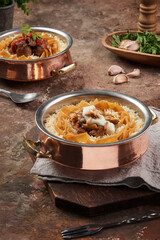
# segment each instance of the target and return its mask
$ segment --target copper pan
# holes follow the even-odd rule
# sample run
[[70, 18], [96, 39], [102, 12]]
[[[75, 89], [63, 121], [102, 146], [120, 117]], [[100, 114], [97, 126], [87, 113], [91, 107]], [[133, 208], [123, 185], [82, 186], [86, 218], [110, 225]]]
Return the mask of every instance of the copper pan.
[[[8, 59], [0, 57], [0, 78], [3, 78], [9, 80], [18, 81], [22, 81], [26, 82], [31, 81], [35, 81], [40, 80], [47, 79], [57, 74], [63, 74], [75, 68], [76, 64], [73, 63], [71, 57], [70, 50], [69, 50], [72, 45], [72, 40], [71, 36], [64, 32], [60, 30], [50, 28], [42, 27], [32, 27], [31, 29], [35, 31], [42, 32], [48, 32], [59, 36], [63, 41], [67, 42], [67, 46], [65, 50], [59, 53], [49, 57], [40, 59], [26, 60], [18, 60]], [[8, 30], [0, 34], [0, 42], [4, 39], [14, 35], [22, 32], [20, 29], [11, 29], [13, 30]]]
[[[40, 130], [39, 141], [35, 143], [28, 139], [24, 139], [24, 145], [28, 151], [36, 156], [44, 157], [48, 157], [57, 163], [64, 166], [84, 170], [104, 170], [108, 169], [117, 168], [133, 162], [139, 159], [147, 150], [149, 141], [148, 140], [147, 130], [156, 118], [156, 115], [143, 103], [137, 99], [127, 95], [115, 92], [102, 90], [82, 90], [84, 91], [79, 91], [62, 94], [52, 98], [47, 101], [41, 105], [38, 109], [36, 113], [36, 124]], [[111, 143], [103, 144], [89, 144], [70, 142], [59, 138], [51, 134], [45, 129], [43, 124], [43, 120], [47, 114], [58, 108], [63, 105], [78, 102], [83, 99], [92, 100], [96, 98], [103, 99], [110, 101], [115, 101], [122, 104], [126, 105], [137, 111], [144, 121], [144, 126], [140, 132], [129, 138], [121, 141]], [[40, 147], [41, 151], [37, 150], [37, 146]]]

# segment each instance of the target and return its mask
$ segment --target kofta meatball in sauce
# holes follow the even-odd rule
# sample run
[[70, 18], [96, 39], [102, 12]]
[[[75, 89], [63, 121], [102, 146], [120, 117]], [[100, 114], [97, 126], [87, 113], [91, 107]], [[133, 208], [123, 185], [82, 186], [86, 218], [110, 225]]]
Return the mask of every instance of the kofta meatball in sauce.
[[11, 54], [17, 54], [18, 58], [19, 57], [23, 55], [27, 57], [34, 55], [40, 57], [45, 49], [47, 49], [47, 39], [39, 37], [39, 38], [34, 39], [33, 36], [33, 32], [30, 32], [29, 34], [22, 36], [24, 37], [15, 38], [10, 42], [8, 46], [8, 50], [10, 53]]

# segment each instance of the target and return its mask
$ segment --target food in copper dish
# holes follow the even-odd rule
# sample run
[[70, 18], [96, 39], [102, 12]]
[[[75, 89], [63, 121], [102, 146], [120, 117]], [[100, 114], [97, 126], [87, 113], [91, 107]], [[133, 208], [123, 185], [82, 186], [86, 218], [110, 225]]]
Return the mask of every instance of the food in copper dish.
[[78, 103], [71, 105], [66, 105], [47, 115], [45, 118], [43, 123], [45, 128], [52, 134], [68, 141], [81, 143], [94, 144], [98, 144], [115, 142], [123, 140], [128, 138], [132, 136], [141, 130], [144, 125], [143, 119], [139, 116], [137, 112], [129, 107], [124, 105], [119, 104], [115, 102], [111, 102], [104, 100], [98, 100], [97, 98], [93, 101], [88, 101], [83, 100]]
[[28, 24], [27, 27], [20, 27], [25, 31], [22, 33], [12, 35], [5, 39], [0, 42], [0, 57], [19, 60], [29, 60], [48, 57], [56, 54], [66, 49], [67, 45], [67, 43], [62, 40], [58, 35], [47, 32], [38, 32], [32, 31]]

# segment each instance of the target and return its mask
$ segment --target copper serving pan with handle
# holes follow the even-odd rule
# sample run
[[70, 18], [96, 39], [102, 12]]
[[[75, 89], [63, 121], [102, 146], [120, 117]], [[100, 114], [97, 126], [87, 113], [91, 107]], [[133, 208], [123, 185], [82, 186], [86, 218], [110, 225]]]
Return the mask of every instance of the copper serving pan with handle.
[[[154, 123], [157, 116], [143, 103], [137, 99], [127, 95], [116, 92], [109, 91], [103, 90], [85, 90], [79, 91], [71, 92], [59, 95], [50, 99], [41, 105], [38, 109], [35, 116], [37, 126], [40, 131], [39, 140], [36, 142], [31, 141], [33, 140], [24, 139], [24, 145], [29, 152], [33, 154], [37, 157], [46, 157], [50, 158], [57, 163], [64, 166], [84, 170], [104, 170], [108, 169], [117, 168], [133, 162], [139, 159], [146, 151], [149, 143], [148, 138], [147, 131], [151, 124]], [[43, 124], [44, 119], [47, 114], [64, 105], [78, 102], [84, 99], [90, 100], [94, 100], [96, 98], [103, 99], [121, 104], [126, 105], [138, 112], [140, 116], [144, 121], [144, 127], [138, 133], [131, 137], [127, 139], [120, 141], [111, 143], [101, 144], [86, 144], [82, 143], [70, 142], [55, 136], [48, 132], [45, 128]]]
[[[24, 82], [41, 80], [50, 78], [51, 77], [57, 74], [63, 74], [75, 68], [76, 64], [72, 62], [71, 54], [70, 53], [70, 49], [72, 45], [72, 39], [70, 35], [60, 30], [44, 27], [31, 27], [32, 30], [36, 32], [45, 32], [53, 34], [59, 36], [63, 41], [67, 43], [67, 47], [61, 52], [46, 58], [39, 59], [25, 60], [21, 60], [9, 59], [0, 57], [0, 67], [1, 69], [0, 74], [0, 78], [3, 78], [8, 80], [19, 81], [24, 81]], [[15, 34], [16, 34], [22, 33], [22, 30], [18, 28], [18, 29], [7, 30], [7, 31], [0, 33], [0, 41], [4, 40], [4, 39], [14, 35]]]

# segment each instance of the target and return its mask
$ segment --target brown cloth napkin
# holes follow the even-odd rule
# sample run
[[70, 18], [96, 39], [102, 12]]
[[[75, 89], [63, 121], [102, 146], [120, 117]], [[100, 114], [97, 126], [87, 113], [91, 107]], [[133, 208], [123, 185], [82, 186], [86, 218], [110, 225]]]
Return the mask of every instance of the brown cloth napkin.
[[[103, 170], [91, 171], [85, 170], [73, 169], [58, 165], [50, 159], [42, 158], [37, 158], [31, 170], [31, 174], [36, 174], [41, 180], [50, 181], [56, 181], [70, 183], [83, 183], [92, 185], [105, 186], [117, 186], [124, 185], [132, 188], [136, 188], [140, 187], [144, 185], [146, 186], [151, 190], [156, 191], [160, 191], [160, 121], [157, 122], [157, 123], [149, 127], [148, 131], [149, 141], [150, 142], [149, 147], [146, 153], [137, 161], [129, 165], [123, 167], [107, 170]], [[158, 117], [160, 119], [160, 112], [154, 110]]]

